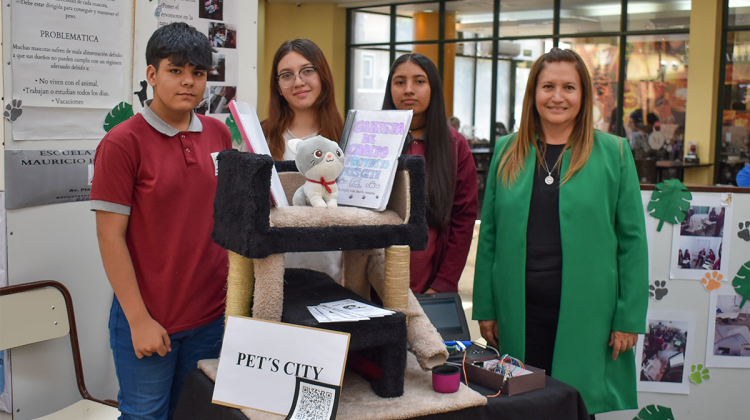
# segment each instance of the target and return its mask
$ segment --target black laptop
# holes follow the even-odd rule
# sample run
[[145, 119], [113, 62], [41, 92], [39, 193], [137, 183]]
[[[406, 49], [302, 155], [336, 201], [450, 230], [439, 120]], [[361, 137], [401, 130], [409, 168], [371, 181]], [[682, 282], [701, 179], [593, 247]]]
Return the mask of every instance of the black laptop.
[[[425, 313], [442, 337], [443, 341], [470, 341], [470, 333], [467, 321], [460, 297], [457, 293], [435, 293], [433, 294], [420, 294], [416, 295], [417, 299], [421, 305]], [[466, 362], [479, 358], [485, 358], [489, 355], [496, 355], [496, 353], [490, 349], [486, 349], [477, 344], [472, 344], [466, 350]], [[457, 351], [452, 351], [448, 359], [449, 362], [461, 362], [464, 356], [463, 352]]]

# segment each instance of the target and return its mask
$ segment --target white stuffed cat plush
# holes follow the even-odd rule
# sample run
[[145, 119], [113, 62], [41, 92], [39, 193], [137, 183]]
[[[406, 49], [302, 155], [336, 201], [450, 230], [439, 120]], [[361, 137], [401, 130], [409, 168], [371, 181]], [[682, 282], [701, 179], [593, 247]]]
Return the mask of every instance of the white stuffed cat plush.
[[321, 208], [337, 208], [338, 190], [336, 179], [342, 171], [344, 166], [344, 155], [337, 143], [321, 136], [317, 136], [306, 140], [291, 139], [287, 144], [291, 151], [296, 153], [295, 163], [298, 169], [308, 180], [295, 193], [292, 200], [294, 206], [311, 206]]

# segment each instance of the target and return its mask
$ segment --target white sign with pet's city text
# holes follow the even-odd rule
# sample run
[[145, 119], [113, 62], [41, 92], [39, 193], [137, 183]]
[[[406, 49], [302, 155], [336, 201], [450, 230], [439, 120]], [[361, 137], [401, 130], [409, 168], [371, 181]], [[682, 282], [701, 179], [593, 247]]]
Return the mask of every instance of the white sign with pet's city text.
[[409, 132], [413, 111], [393, 110], [367, 111], [359, 110], [351, 110], [347, 117], [340, 143], [345, 153], [344, 169], [337, 179], [339, 191], [338, 204], [368, 208], [378, 210], [384, 210], [388, 202], [397, 167], [397, 159], [401, 154], [405, 139]]
[[298, 377], [341, 387], [350, 338], [350, 334], [251, 318], [228, 316], [212, 401], [217, 404], [238, 408], [249, 408], [287, 416], [292, 406]]

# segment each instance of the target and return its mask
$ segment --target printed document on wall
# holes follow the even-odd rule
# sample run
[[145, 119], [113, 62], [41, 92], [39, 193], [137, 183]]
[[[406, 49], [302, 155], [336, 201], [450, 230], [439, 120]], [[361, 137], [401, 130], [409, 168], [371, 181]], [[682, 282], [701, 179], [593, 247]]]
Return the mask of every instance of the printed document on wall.
[[183, 0], [160, 0], [156, 13], [159, 27], [175, 22], [184, 22], [206, 35], [210, 43], [215, 50], [213, 54], [213, 68], [208, 71], [207, 78], [207, 83], [202, 101], [195, 110], [199, 114], [211, 116], [224, 122], [230, 115], [229, 103], [236, 98], [239, 75], [239, 56], [237, 40], [239, 21], [239, 0], [203, 0], [198, 2]]
[[125, 61], [130, 41], [124, 35], [130, 14], [125, 10], [132, 5], [125, 0], [61, 0], [42, 2], [19, 0], [10, 2], [12, 18], [11, 27], [12, 51], [13, 99], [21, 100], [25, 107], [112, 108], [121, 101], [124, 79], [124, 69], [130, 66]]

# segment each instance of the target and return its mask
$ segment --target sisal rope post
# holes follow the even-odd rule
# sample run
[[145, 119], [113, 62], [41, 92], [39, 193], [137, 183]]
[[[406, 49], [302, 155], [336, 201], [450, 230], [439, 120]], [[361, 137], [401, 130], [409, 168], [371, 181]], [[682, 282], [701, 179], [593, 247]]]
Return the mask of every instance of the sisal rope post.
[[382, 297], [383, 305], [387, 309], [406, 308], [408, 305], [408, 292], [410, 289], [410, 246], [398, 245], [385, 248], [384, 267], [384, 292]]
[[254, 279], [254, 269], [253, 260], [240, 255], [232, 251], [228, 251], [229, 257], [229, 265], [227, 283], [227, 290], [226, 307], [225, 311], [226, 317], [231, 316], [250, 316], [250, 308], [253, 295]]

